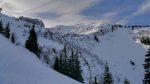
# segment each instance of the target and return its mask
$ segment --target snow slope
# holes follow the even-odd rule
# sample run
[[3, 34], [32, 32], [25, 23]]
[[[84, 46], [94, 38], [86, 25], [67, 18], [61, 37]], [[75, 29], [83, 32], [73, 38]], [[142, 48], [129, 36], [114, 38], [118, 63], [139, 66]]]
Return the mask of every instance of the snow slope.
[[[143, 65], [144, 63], [144, 57], [146, 53], [146, 49], [145, 49], [140, 45], [135, 43], [133, 39], [134, 34], [129, 30], [125, 29], [118, 29], [118, 30], [112, 33], [110, 33], [106, 35], [101, 38], [102, 39], [101, 43], [100, 43], [94, 48], [92, 52], [99, 56], [100, 59], [104, 59], [103, 60], [108, 62], [110, 67], [110, 69], [114, 77], [118, 77], [120, 78], [115, 80], [118, 80], [115, 82], [123, 81], [125, 77], [126, 78], [130, 81], [131, 84], [142, 84], [142, 82], [144, 75], [144, 71], [142, 63]], [[133, 65], [129, 62], [132, 61], [136, 64], [134, 65]]]
[[[78, 50], [82, 53], [82, 57], [84, 57], [88, 63], [91, 69], [92, 70], [88, 72], [87, 68], [84, 64], [81, 64], [83, 70], [83, 74], [85, 78], [86, 82], [90, 79], [85, 77], [87, 77], [91, 74], [92, 74], [92, 78], [95, 76], [97, 76], [100, 81], [102, 79], [100, 79], [103, 73], [104, 68], [102, 67], [104, 66], [103, 64], [107, 61], [109, 64], [110, 69], [113, 75], [115, 84], [122, 84], [125, 78], [127, 78], [130, 82], [132, 84], [142, 84], [142, 81], [144, 77], [144, 70], [143, 68], [144, 60], [146, 52], [147, 49], [142, 46], [141, 44], [137, 43], [136, 42], [134, 39], [137, 35], [132, 30], [123, 28], [116, 29], [115, 31], [109, 31], [105, 34], [104, 35], [98, 34], [97, 37], [98, 38], [100, 42], [97, 42], [93, 39], [95, 34], [101, 29], [106, 29], [111, 30], [109, 25], [101, 26], [102, 25], [96, 26], [79, 25], [77, 29], [76, 27], [78, 26], [73, 27], [61, 26], [50, 29], [52, 32], [58, 32], [62, 33], [62, 34], [66, 40], [74, 45], [79, 47]], [[131, 62], [134, 62], [135, 65], [132, 65]], [[81, 63], [83, 61], [82, 59]]]
[[33, 54], [24, 48], [23, 47], [19, 47], [9, 42], [9, 40], [5, 38], [1, 35], [0, 36], [0, 59], [0, 84], [81, 84], [76, 81], [70, 78], [58, 73], [47, 67], [43, 65], [37, 57]]
[[[28, 33], [30, 29], [31, 29], [33, 24], [27, 22], [22, 20], [16, 20], [16, 18], [14, 17], [10, 17], [6, 15], [0, 13], [0, 21], [2, 21], [4, 28], [6, 24], [9, 23], [10, 25], [10, 29], [11, 33], [13, 32], [15, 33], [17, 37], [16, 41], [21, 45], [23, 46], [24, 45], [27, 38], [29, 34]], [[58, 42], [54, 42], [51, 40], [46, 39], [42, 37], [41, 36], [40, 34], [45, 31], [46, 31], [46, 28], [41, 27], [37, 25], [35, 25], [36, 27], [36, 31], [37, 31], [39, 38], [38, 36], [39, 45], [44, 46], [44, 45], [47, 46], [53, 46], [55, 48], [57, 48], [61, 49], [62, 47], [62, 45], [57, 43]], [[56, 47], [55, 46], [52, 45], [56, 45]], [[24, 26], [27, 25], [29, 26]]]
[[[15, 33], [16, 38], [16, 42], [15, 44], [20, 46], [24, 46], [25, 42], [28, 37], [30, 29], [31, 29], [33, 24], [27, 22], [22, 20], [18, 20], [17, 18], [8, 16], [4, 14], [0, 13], [0, 21], [2, 21], [4, 28], [6, 24], [9, 23], [10, 25], [10, 30], [11, 34], [14, 33]], [[49, 59], [50, 57], [51, 63], [49, 64], [51, 67], [54, 62], [55, 57], [56, 59], [56, 55], [52, 55], [53, 53], [54, 52], [49, 52], [50, 50], [55, 49], [57, 53], [58, 52], [63, 48], [63, 45], [57, 42], [52, 41], [54, 40], [44, 38], [43, 36], [43, 32], [47, 30], [47, 29], [37, 25], [34, 26], [36, 26], [35, 29], [37, 33], [38, 38], [38, 42], [39, 46], [43, 48], [43, 52], [46, 53], [48, 53]], [[29, 26], [24, 26], [27, 25]]]
[[81, 34], [86, 35], [94, 33], [98, 31], [100, 30], [98, 29], [104, 29], [105, 27], [105, 29], [110, 27], [112, 25], [108, 24], [101, 24], [98, 22], [96, 23], [82, 24], [80, 24], [69, 26], [60, 25], [55, 27], [50, 28], [51, 31], [53, 32], [57, 32], [62, 34], [66, 34], [70, 33], [79, 34], [80, 35]]

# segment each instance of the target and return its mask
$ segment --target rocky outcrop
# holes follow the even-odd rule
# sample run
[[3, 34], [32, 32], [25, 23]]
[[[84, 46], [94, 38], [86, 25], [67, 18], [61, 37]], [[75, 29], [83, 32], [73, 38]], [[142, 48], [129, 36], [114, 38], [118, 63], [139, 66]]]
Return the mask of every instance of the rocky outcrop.
[[1, 7], [0, 10], [0, 14], [2, 10], [2, 9]]
[[42, 20], [34, 19], [26, 17], [24, 17], [22, 16], [17, 19], [21, 20], [26, 21], [26, 22], [37, 25], [41, 27], [45, 27], [45, 26]]

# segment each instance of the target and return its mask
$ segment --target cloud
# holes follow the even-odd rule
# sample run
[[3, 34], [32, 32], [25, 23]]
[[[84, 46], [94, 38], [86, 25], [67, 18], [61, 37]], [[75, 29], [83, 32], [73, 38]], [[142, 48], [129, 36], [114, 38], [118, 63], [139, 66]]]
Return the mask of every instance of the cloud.
[[[146, 13], [149, 13], [150, 11], [150, 0], [147, 0], [143, 2], [137, 9], [137, 10], [130, 15], [127, 16], [122, 19], [123, 20], [118, 21], [118, 23], [125, 24], [132, 23], [132, 19], [133, 19], [141, 15], [141, 16]], [[140, 22], [139, 20], [138, 22]], [[131, 21], [130, 22], [130, 20], [131, 20]], [[136, 22], [136, 21], [135, 20], [135, 22]], [[141, 22], [142, 22], [142, 21], [141, 20]]]
[[[99, 22], [103, 21], [105, 23], [120, 23], [124, 24], [128, 22], [133, 18], [137, 17], [140, 15], [147, 13], [150, 11], [150, 2], [149, 0], [143, 1], [145, 0], [136, 0], [136, 2], [132, 0], [123, 0], [125, 1], [119, 0], [112, 1], [108, 0], [0, 0], [0, 8], [1, 6], [4, 10], [3, 12], [6, 14], [13, 16], [23, 16], [35, 18], [43, 20], [46, 26], [47, 27], [51, 27], [57, 25], [72, 25], [80, 23]], [[131, 21], [135, 21], [135, 18], [134, 20]]]
[[150, 11], [150, 0], [146, 0], [141, 6], [137, 12], [136, 11], [136, 15], [146, 13], [144, 12]]
[[[27, 16], [41, 19], [45, 22], [47, 26], [55, 26], [52, 24], [60, 24], [64, 23], [69, 25], [74, 24], [76, 24], [80, 22], [81, 21], [88, 21], [87, 18], [80, 14], [80, 12], [91, 6], [93, 6], [97, 2], [101, 0], [5, 0], [1, 6], [4, 7], [2, 8], [8, 11], [3, 11], [10, 15], [21, 16]], [[50, 24], [52, 25], [49, 25]]]
[[47, 12], [42, 12], [34, 14], [35, 17], [39, 17], [40, 18], [49, 20], [50, 18], [51, 20], [54, 19], [59, 18], [61, 15], [55, 13]]
[[[4, 8], [4, 10], [2, 11], [6, 12], [6, 14], [12, 13], [16, 13], [16, 10], [18, 9], [14, 8], [16, 7], [11, 4], [12, 3], [6, 2], [4, 2], [4, 0], [0, 2], [0, 7]], [[11, 11], [6, 11], [9, 10]]]

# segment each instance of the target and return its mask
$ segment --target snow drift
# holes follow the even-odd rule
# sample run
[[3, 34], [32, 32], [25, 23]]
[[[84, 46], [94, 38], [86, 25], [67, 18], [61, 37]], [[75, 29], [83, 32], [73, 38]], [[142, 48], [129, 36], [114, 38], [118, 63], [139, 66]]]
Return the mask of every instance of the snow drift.
[[49, 68], [43, 65], [40, 61], [35, 55], [24, 48], [23, 47], [19, 47], [9, 42], [9, 40], [5, 38], [1, 35], [0, 36], [0, 59], [0, 84], [81, 84], [72, 79], [56, 72]]

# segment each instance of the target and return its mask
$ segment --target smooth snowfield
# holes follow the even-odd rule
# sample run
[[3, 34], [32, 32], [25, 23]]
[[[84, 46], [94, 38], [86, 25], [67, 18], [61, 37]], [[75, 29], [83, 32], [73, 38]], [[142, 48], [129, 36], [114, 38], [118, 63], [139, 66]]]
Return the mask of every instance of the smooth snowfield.
[[80, 84], [80, 83], [70, 78], [56, 72], [42, 64], [38, 58], [33, 54], [24, 48], [23, 47], [19, 47], [9, 42], [9, 40], [5, 38], [1, 35], [0, 36], [0, 84]]
[[[112, 73], [115, 78], [120, 77], [115, 82], [120, 84], [119, 81], [123, 81], [125, 77], [126, 78], [130, 81], [131, 84], [142, 84], [142, 81], [144, 77], [144, 67], [143, 69], [144, 60], [146, 52], [146, 48], [145, 50], [141, 45], [135, 43], [135, 41], [133, 39], [133, 33], [129, 32], [129, 30], [125, 29], [119, 29], [115, 31], [106, 35], [100, 39], [104, 39], [102, 40], [101, 40], [100, 44], [98, 44], [95, 48], [93, 52], [94, 53], [98, 55], [100, 59], [102, 59], [108, 62], [109, 64], [110, 69]], [[134, 62], [135, 65], [132, 65], [130, 61]]]

